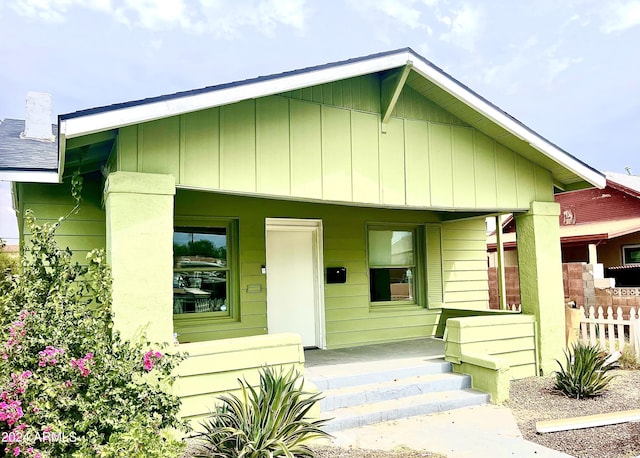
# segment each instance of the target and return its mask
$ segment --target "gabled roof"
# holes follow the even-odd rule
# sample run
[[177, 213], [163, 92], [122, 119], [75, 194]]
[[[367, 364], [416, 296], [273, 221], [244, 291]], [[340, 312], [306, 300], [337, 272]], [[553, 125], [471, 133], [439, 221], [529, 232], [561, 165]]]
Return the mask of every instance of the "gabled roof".
[[[378, 74], [382, 77], [394, 74], [399, 82], [395, 87], [401, 89], [405, 84], [466, 123], [498, 141], [519, 154], [551, 172], [555, 182], [560, 187], [584, 186], [585, 182], [596, 187], [604, 187], [605, 177], [597, 171], [552, 143], [469, 88], [409, 48], [395, 50], [323, 65], [198, 89], [64, 114], [59, 117], [60, 133], [59, 170], [63, 170], [67, 140], [98, 133], [111, 132], [121, 127], [169, 117], [250, 99], [272, 95], [369, 74]], [[390, 109], [380, 118], [384, 121], [389, 117]], [[395, 104], [392, 97], [389, 105]]]
[[27, 182], [58, 182], [58, 156], [57, 125], [51, 125], [55, 141], [26, 138], [22, 135], [25, 129], [25, 120], [5, 119], [0, 122], [0, 180]]

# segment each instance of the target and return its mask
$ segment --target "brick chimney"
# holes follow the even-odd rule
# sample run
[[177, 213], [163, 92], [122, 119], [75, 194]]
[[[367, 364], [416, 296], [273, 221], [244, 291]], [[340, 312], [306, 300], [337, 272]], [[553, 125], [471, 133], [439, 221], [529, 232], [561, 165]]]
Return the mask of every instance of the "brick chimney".
[[52, 113], [52, 102], [51, 95], [47, 93], [29, 91], [27, 94], [25, 120], [25, 129], [21, 136], [22, 138], [49, 141], [56, 141], [52, 131], [51, 123]]

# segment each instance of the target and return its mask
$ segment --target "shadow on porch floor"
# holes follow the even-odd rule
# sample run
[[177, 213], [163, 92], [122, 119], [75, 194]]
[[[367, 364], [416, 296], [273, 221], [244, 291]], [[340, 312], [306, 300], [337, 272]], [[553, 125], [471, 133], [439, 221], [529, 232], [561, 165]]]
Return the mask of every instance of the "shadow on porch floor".
[[444, 340], [435, 338], [423, 338], [398, 342], [377, 344], [332, 350], [309, 349], [304, 351], [306, 368], [322, 366], [357, 363], [363, 363], [379, 361], [415, 358], [436, 359], [444, 357]]

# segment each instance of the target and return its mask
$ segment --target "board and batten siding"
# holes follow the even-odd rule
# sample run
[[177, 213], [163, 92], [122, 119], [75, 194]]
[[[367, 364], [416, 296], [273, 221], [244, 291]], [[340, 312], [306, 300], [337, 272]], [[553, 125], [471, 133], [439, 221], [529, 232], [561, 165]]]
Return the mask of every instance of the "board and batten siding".
[[[82, 194], [82, 202], [77, 212], [61, 223], [56, 232], [55, 239], [61, 248], [70, 248], [73, 253], [72, 261], [82, 264], [86, 264], [86, 255], [93, 249], [105, 248], [106, 242], [105, 213], [101, 205], [102, 191], [102, 184], [100, 178], [96, 181], [85, 178]], [[68, 215], [75, 205], [71, 195], [70, 184], [66, 181], [62, 184], [20, 183], [17, 190], [20, 211], [19, 228], [22, 243], [28, 243], [31, 234], [24, 219], [25, 211], [31, 208], [39, 225], [46, 223], [51, 225], [57, 222], [59, 218]]]
[[123, 128], [119, 132], [117, 143], [117, 169], [124, 171], [173, 174], [179, 186], [271, 196], [362, 204], [441, 209], [508, 211], [528, 209], [531, 201], [553, 201], [551, 174], [473, 128], [468, 126], [406, 85], [388, 123], [381, 129], [379, 79], [369, 76], [237, 103]]
[[442, 223], [442, 250], [444, 281], [444, 298], [447, 308], [488, 309], [489, 305], [488, 274], [486, 252], [486, 241], [485, 222], [483, 218], [472, 219]]
[[[265, 264], [265, 218], [305, 218], [322, 220], [324, 267], [342, 266], [347, 268], [347, 282], [343, 284], [324, 284], [326, 332], [327, 348], [337, 348], [430, 336], [434, 334], [440, 312], [438, 308], [426, 308], [419, 306], [371, 306], [369, 300], [369, 278], [366, 256], [366, 223], [416, 223], [431, 228], [440, 227], [438, 214], [426, 211], [382, 209], [254, 198], [179, 189], [176, 195], [176, 219], [200, 221], [207, 217], [237, 218], [239, 231], [240, 287], [240, 315], [238, 321], [224, 320], [199, 320], [195, 317], [174, 320], [180, 340], [192, 342], [263, 334], [267, 333], [266, 276], [261, 273], [261, 266]], [[439, 261], [437, 269], [427, 271], [428, 284], [438, 284], [443, 279]], [[439, 251], [438, 242], [429, 244], [427, 254]], [[436, 293], [430, 306], [441, 307]]]

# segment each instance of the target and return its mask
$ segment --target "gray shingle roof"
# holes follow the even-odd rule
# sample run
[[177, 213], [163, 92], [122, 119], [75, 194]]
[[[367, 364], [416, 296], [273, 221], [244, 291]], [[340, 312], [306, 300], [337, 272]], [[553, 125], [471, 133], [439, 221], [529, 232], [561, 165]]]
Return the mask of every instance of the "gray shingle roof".
[[25, 128], [25, 120], [5, 119], [0, 122], [0, 171], [57, 171], [58, 165], [58, 138], [57, 125], [52, 125], [52, 132], [55, 137], [55, 141], [51, 141], [21, 138], [21, 134]]

